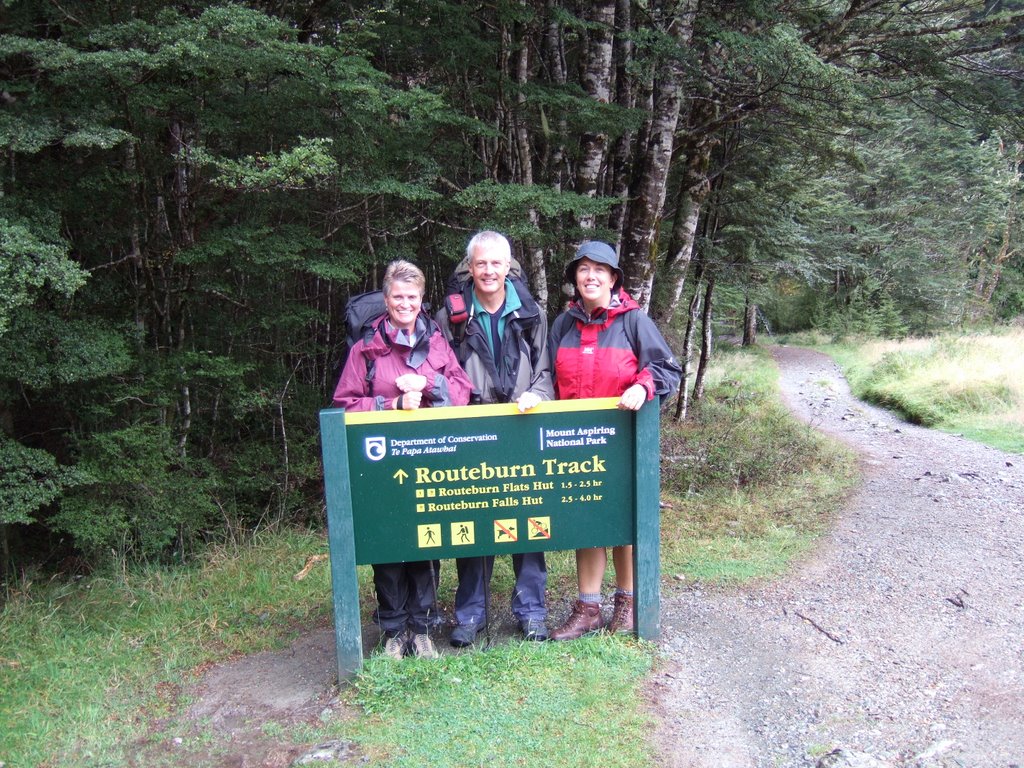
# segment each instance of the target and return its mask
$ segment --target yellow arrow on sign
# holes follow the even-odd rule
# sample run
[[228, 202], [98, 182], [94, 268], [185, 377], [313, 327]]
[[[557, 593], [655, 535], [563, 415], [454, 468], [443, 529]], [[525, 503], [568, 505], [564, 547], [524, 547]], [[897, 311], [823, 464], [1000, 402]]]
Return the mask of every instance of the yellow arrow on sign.
[[399, 469], [392, 477], [398, 480], [399, 484], [403, 484], [405, 479], [408, 477], [408, 473], [401, 469]]

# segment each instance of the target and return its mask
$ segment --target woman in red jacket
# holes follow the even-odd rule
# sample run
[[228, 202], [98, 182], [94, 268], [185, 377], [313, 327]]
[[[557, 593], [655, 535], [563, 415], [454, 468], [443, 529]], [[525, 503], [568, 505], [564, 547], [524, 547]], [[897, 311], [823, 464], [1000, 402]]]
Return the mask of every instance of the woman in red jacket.
[[[386, 312], [374, 321], [373, 336], [357, 341], [351, 348], [333, 397], [333, 406], [355, 411], [386, 410], [414, 410], [418, 408], [468, 404], [473, 386], [437, 325], [421, 308], [426, 280], [421, 270], [411, 263], [399, 260], [389, 264], [382, 282]], [[405, 563], [373, 564], [373, 573], [378, 605], [376, 616], [384, 637], [384, 654], [400, 659], [407, 653], [435, 659], [438, 654], [428, 632], [436, 614], [436, 584], [437, 560]]]
[[[682, 371], [668, 345], [654, 324], [622, 288], [623, 276], [615, 251], [604, 242], [590, 241], [582, 244], [566, 269], [565, 282], [574, 285], [575, 298], [551, 326], [549, 345], [557, 399], [574, 399], [619, 396], [618, 408], [637, 411], [647, 401], [675, 391]], [[606, 548], [596, 547], [576, 551], [579, 596], [568, 619], [549, 636], [554, 640], [570, 640], [602, 628], [601, 589], [607, 562]], [[613, 615], [607, 627], [610, 632], [633, 631], [633, 546], [612, 547], [616, 586]]]

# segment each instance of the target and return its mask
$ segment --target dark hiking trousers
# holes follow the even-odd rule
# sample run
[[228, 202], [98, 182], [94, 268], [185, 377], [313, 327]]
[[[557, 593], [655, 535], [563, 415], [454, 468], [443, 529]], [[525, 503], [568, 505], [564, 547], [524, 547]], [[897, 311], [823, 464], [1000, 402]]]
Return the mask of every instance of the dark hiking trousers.
[[378, 604], [376, 615], [382, 632], [392, 634], [403, 631], [407, 627], [417, 634], [426, 634], [434, 622], [436, 599], [436, 581], [440, 565], [440, 561], [418, 561], [420, 562], [373, 564], [373, 577]]
[[[513, 569], [516, 580], [511, 602], [512, 613], [520, 623], [529, 620], [545, 621], [546, 615], [545, 592], [546, 582], [546, 566], [543, 552], [512, 554]], [[483, 624], [485, 620], [485, 578], [489, 585], [494, 561], [494, 556], [477, 557], [456, 559], [459, 582], [455, 598], [455, 619], [460, 624]]]

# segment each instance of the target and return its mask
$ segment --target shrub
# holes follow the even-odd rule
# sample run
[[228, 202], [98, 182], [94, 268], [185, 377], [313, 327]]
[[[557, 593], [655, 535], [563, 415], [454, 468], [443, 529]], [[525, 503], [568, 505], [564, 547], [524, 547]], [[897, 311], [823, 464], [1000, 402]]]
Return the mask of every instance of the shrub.
[[185, 554], [176, 544], [191, 542], [218, 517], [218, 508], [211, 493], [213, 485], [203, 462], [182, 458], [168, 429], [150, 426], [136, 426], [93, 436], [81, 442], [79, 467], [85, 481], [61, 500], [59, 510], [51, 521], [52, 528], [70, 534], [83, 552], [94, 557], [102, 553], [112, 553], [118, 558], [153, 559], [173, 554], [180, 558]]

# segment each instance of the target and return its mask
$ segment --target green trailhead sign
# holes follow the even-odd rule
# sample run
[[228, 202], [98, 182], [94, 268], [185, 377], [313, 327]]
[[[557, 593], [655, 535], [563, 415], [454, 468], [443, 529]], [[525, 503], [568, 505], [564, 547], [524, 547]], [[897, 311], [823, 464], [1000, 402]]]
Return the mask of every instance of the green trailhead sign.
[[511, 404], [396, 411], [348, 413], [335, 409], [320, 412], [340, 677], [346, 677], [360, 668], [362, 644], [355, 579], [355, 565], [634, 544], [637, 629], [642, 638], [657, 635], [658, 492], [658, 411], [653, 402], [637, 413], [616, 409], [617, 397], [590, 400], [546, 402], [524, 415]]
[[631, 541], [631, 521], [608, 511], [631, 507], [633, 482], [632, 413], [609, 409], [509, 416], [505, 413], [471, 418], [447, 418], [410, 422], [346, 420], [357, 563], [392, 562], [585, 547]]

